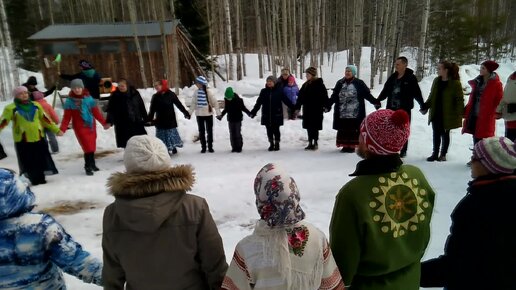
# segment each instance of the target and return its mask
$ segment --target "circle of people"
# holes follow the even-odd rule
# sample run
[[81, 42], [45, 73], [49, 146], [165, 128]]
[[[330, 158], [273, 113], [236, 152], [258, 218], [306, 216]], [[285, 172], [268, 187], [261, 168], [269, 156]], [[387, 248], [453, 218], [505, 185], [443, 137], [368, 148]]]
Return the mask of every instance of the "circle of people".
[[[238, 242], [229, 267], [226, 262], [221, 238], [204, 198], [187, 193], [194, 185], [194, 172], [190, 165], [170, 166], [170, 156], [182, 146], [173, 109], [174, 104], [188, 119], [194, 111], [197, 115], [202, 152], [213, 152], [212, 110], [219, 110], [203, 76], [196, 79], [198, 89], [189, 112], [168, 88], [166, 81], [156, 82], [148, 118], [142, 117], [145, 107], [137, 91], [124, 80], [120, 81], [108, 104], [106, 122], [81, 79], [72, 79], [70, 94], [64, 105], [65, 112], [59, 128], [44, 99], [44, 94], [30, 87], [18, 87], [13, 91], [14, 102], [5, 108], [0, 121], [0, 129], [13, 120], [13, 135], [21, 173], [26, 173], [33, 186], [46, 182], [49, 132], [61, 136], [66, 130], [70, 121], [84, 153], [86, 174], [95, 171], [95, 118], [107, 129], [115, 125], [117, 146], [124, 147], [125, 172], [115, 173], [108, 179], [108, 189], [116, 200], [105, 209], [102, 234], [103, 263], [92, 257], [49, 215], [32, 212], [35, 196], [11, 169], [0, 169], [0, 242], [4, 250], [0, 255], [0, 287], [12, 289], [66, 289], [61, 270], [107, 289], [262, 289], [418, 289], [422, 287], [445, 287], [449, 289], [516, 289], [516, 283], [512, 277], [516, 268], [515, 235], [511, 221], [516, 187], [515, 105], [516, 74], [510, 76], [504, 95], [496, 70], [498, 66], [493, 60], [481, 64], [480, 76], [470, 82], [472, 89], [469, 102], [464, 110], [457, 65], [445, 61], [438, 64], [439, 76], [435, 79], [428, 100], [423, 102], [417, 82], [404, 57], [396, 60], [396, 71], [388, 80], [378, 99], [372, 97], [366, 85], [356, 77], [356, 67], [347, 65], [344, 78], [338, 81], [331, 98], [326, 99], [326, 89], [315, 68], [307, 68], [307, 82], [301, 87], [295, 105], [285, 92], [292, 87], [292, 77], [285, 69], [279, 82], [270, 76], [253, 109], [249, 112], [230, 87], [225, 92], [225, 110], [216, 116], [221, 119], [227, 112], [233, 152], [242, 152], [240, 129], [243, 111], [252, 117], [262, 108], [262, 125], [266, 125], [271, 151], [279, 150], [282, 103], [288, 105], [290, 118], [294, 118], [303, 106], [303, 127], [308, 130], [309, 143], [305, 150], [316, 150], [323, 115], [334, 103], [334, 127], [337, 131], [337, 144], [345, 152], [356, 152], [361, 158], [351, 179], [338, 192], [332, 214], [329, 242], [322, 231], [307, 221], [300, 203], [300, 191], [292, 177], [277, 164], [267, 164], [258, 173], [254, 181], [255, 200], [259, 218], [252, 234]], [[474, 146], [470, 165], [472, 179], [465, 195], [452, 213], [452, 227], [442, 256], [421, 262], [430, 238], [430, 225], [434, 204], [435, 193], [421, 170], [402, 161], [410, 133], [410, 114], [415, 98], [424, 115], [428, 110], [434, 133], [434, 150], [428, 161], [446, 161], [450, 130], [459, 127], [464, 115], [463, 132], [473, 134]], [[494, 137], [494, 120], [502, 116], [506, 121], [506, 137]], [[382, 99], [387, 99], [387, 109], [365, 114], [364, 99], [379, 108]], [[144, 125], [156, 126], [156, 138], [145, 134]]]

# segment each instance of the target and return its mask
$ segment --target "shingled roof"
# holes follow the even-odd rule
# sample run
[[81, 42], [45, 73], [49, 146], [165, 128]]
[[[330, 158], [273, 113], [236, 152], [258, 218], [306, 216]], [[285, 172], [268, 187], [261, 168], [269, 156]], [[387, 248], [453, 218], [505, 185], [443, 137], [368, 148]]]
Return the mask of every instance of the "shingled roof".
[[[108, 37], [112, 38], [121, 37], [132, 37], [133, 33], [132, 23], [112, 23], [110, 24], [61, 24], [51, 25], [36, 33], [30, 36], [28, 39], [35, 40], [68, 39], [95, 38], [104, 38]], [[161, 35], [160, 25], [159, 22], [147, 22], [143, 23], [135, 23], [138, 36], [157, 36]], [[164, 21], [164, 31], [166, 35], [171, 34], [174, 28], [179, 24], [179, 20]]]

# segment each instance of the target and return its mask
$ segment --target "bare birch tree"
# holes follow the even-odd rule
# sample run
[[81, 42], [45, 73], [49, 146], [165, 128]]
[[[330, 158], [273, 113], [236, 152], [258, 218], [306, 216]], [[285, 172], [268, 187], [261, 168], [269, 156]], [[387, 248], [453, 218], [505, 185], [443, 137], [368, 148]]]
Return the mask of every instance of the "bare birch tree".
[[232, 39], [231, 18], [229, 1], [227, 0], [223, 0], [225, 12], [226, 30], [227, 36], [226, 40], [227, 44], [227, 49], [229, 56], [228, 78], [228, 80], [233, 80], [234, 78], [233, 73], [234, 69], [233, 62], [233, 46]]
[[145, 87], [147, 87], [147, 80], [146, 76], [145, 71], [144, 61], [141, 49], [136, 26], [137, 18], [136, 11], [136, 7], [135, 0], [129, 0], [128, 3], [129, 15], [131, 19], [134, 40], [137, 51], [140, 70], [141, 75], [144, 88]]
[[426, 40], [428, 22], [430, 7], [430, 0], [425, 0], [425, 2], [423, 8], [422, 21], [420, 34], [418, 51], [417, 62], [417, 67], [416, 76], [420, 81], [424, 76], [424, 55]]
[[14, 51], [14, 47], [11, 38], [7, 15], [5, 10], [4, 1], [0, 0], [0, 12], [2, 20], [2, 30], [4, 33], [5, 42], [8, 50], [8, 57], [4, 60], [7, 62], [8, 72], [12, 75], [12, 79], [10, 82], [11, 87], [18, 86], [20, 83], [19, 78], [19, 74], [15, 59]]

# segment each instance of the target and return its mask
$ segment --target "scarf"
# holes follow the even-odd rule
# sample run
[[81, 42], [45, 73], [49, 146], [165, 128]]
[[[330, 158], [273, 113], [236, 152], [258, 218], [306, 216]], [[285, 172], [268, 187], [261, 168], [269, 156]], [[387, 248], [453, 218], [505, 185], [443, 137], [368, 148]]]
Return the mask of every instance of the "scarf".
[[32, 122], [34, 119], [36, 113], [37, 107], [32, 101], [22, 101], [16, 98], [15, 97], [14, 101], [18, 114], [19, 114], [26, 120], [30, 122]]
[[91, 110], [95, 106], [95, 102], [91, 96], [82, 97], [84, 96], [77, 97], [75, 94], [70, 94], [66, 101], [64, 105], [64, 109], [75, 110], [80, 110], [81, 116], [84, 122], [88, 127], [93, 128], [93, 115]]
[[96, 72], [94, 69], [86, 69], [88, 70], [83, 70], [82, 73], [87, 77], [91, 79], [92, 78], [93, 78]]

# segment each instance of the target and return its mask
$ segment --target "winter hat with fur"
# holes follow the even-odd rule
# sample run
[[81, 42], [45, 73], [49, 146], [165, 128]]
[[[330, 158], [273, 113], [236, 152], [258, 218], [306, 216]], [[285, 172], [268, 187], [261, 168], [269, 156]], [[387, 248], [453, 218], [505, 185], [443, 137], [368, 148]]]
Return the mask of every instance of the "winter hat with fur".
[[497, 174], [510, 174], [516, 171], [516, 146], [511, 140], [505, 137], [491, 137], [483, 139], [476, 144], [473, 151], [473, 158], [479, 159], [482, 164], [492, 173]]
[[207, 86], [208, 84], [208, 83], [207, 79], [203, 76], [198, 76], [195, 81], [198, 83], [203, 84], [201, 85]]
[[487, 70], [491, 73], [496, 70], [499, 66], [499, 64], [494, 61], [490, 60], [486, 60], [488, 61], [484, 61], [481, 65], [485, 66]]
[[360, 137], [365, 143], [368, 150], [378, 155], [388, 155], [398, 153], [402, 148], [408, 139], [410, 132], [409, 115], [403, 110], [398, 110], [394, 111], [387, 109], [371, 112], [362, 122], [360, 129]]
[[346, 69], [349, 69], [352, 73], [353, 77], [356, 77], [357, 73], [357, 67], [354, 65], [348, 65], [347, 64]]
[[258, 173], [254, 182], [254, 190], [256, 198], [256, 206], [262, 220], [266, 222], [269, 227], [278, 227], [292, 225], [304, 219], [306, 215], [300, 206], [300, 197], [298, 188], [294, 180], [289, 174], [276, 164], [269, 163], [262, 168]]
[[305, 73], [308, 73], [312, 75], [313, 76], [317, 76], [317, 68], [313, 67], [308, 67], [305, 71]]
[[267, 81], [271, 81], [275, 83], [276, 83], [277, 80], [276, 77], [275, 77], [272, 75], [271, 75], [267, 77], [266, 80]]
[[162, 141], [154, 137], [147, 135], [138, 135], [130, 138], [127, 143], [124, 153], [124, 164], [128, 173], [140, 173], [164, 170], [170, 167], [170, 157], [166, 147]]
[[84, 88], [84, 84], [82, 80], [80, 79], [75, 79], [71, 81], [70, 86], [71, 89], [78, 88]]

